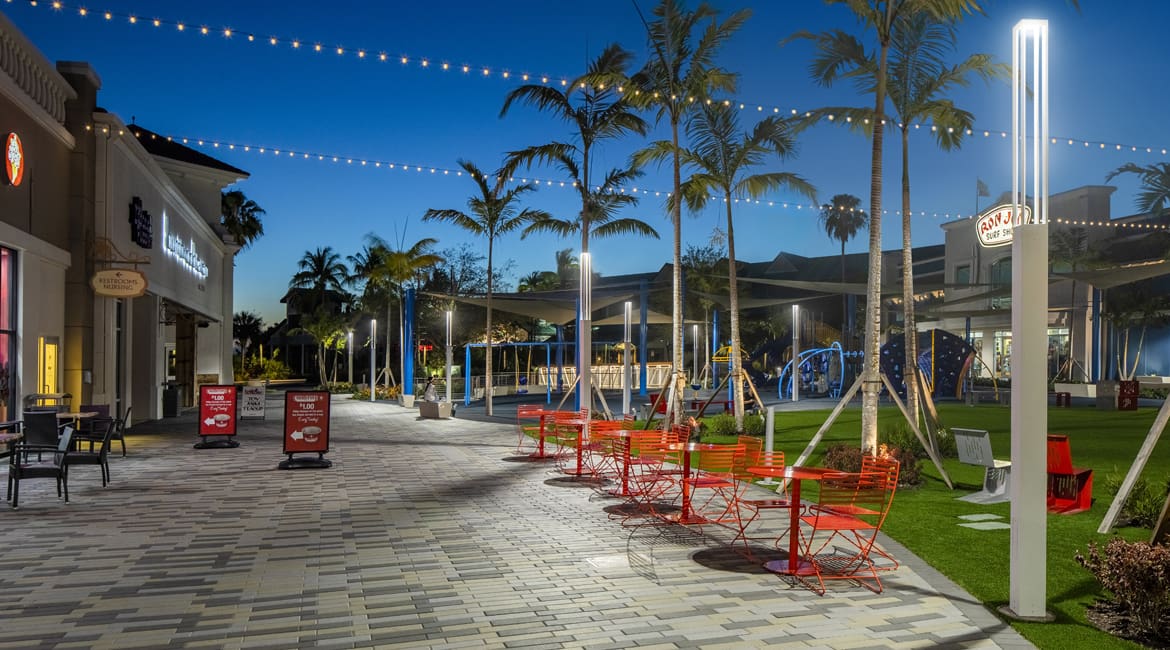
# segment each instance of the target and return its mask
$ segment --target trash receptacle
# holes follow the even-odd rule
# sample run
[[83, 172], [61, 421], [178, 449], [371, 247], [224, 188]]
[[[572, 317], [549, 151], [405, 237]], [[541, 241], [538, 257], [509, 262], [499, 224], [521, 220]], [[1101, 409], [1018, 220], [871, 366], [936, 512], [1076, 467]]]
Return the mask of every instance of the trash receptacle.
[[170, 384], [163, 388], [163, 417], [178, 417], [180, 414], [180, 385]]

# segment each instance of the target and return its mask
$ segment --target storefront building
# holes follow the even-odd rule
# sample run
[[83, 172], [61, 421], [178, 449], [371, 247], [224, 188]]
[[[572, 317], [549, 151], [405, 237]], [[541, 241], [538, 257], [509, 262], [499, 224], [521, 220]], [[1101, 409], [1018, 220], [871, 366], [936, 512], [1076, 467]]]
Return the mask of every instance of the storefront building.
[[225, 241], [219, 224], [221, 190], [248, 176], [245, 172], [135, 126], [97, 108], [101, 79], [87, 63], [63, 62], [54, 66], [0, 13], [0, 135], [19, 144], [6, 148], [4, 184], [0, 186], [0, 419], [17, 419], [22, 398], [34, 393], [69, 393], [71, 406], [99, 405], [120, 416], [133, 407], [132, 420], [161, 418], [164, 394], [176, 398], [177, 406], [193, 405], [197, 384], [231, 382], [233, 257], [238, 247]]

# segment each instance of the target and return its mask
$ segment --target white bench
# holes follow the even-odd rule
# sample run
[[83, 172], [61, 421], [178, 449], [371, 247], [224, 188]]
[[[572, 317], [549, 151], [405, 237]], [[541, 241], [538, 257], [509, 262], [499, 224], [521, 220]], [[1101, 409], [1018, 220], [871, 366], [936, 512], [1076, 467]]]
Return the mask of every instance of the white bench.
[[985, 467], [985, 472], [982, 491], [958, 498], [967, 502], [986, 504], [1006, 502], [1010, 500], [1011, 461], [993, 459], [989, 433], [985, 430], [954, 428], [950, 431], [955, 438], [960, 462]]
[[452, 415], [452, 404], [445, 401], [427, 402], [429, 401], [421, 401], [416, 403], [418, 404], [420, 417], [425, 418], [450, 418]]

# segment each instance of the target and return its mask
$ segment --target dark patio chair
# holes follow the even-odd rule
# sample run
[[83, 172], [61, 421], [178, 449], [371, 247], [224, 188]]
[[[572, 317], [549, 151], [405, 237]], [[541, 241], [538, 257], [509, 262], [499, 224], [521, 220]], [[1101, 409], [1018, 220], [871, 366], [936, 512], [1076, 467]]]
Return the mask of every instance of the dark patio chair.
[[23, 442], [17, 444], [9, 471], [8, 490], [13, 510], [18, 507], [20, 481], [35, 478], [54, 478], [57, 483], [58, 497], [64, 496], [64, 501], [68, 502], [67, 472], [66, 457], [72, 441], [73, 430], [72, 426], [66, 426], [58, 444], [51, 446], [31, 445]]
[[23, 427], [25, 444], [36, 446], [45, 446], [56, 447], [59, 439], [60, 430], [58, 426], [57, 411], [24, 411], [23, 416], [24, 425]]
[[125, 434], [126, 424], [129, 419], [132, 407], [128, 407], [120, 419], [116, 420], [115, 427], [110, 440], [118, 440], [121, 446], [122, 457], [126, 456]]
[[101, 445], [99, 449], [87, 451], [76, 450], [67, 452], [65, 462], [66, 468], [76, 465], [96, 465], [101, 468], [102, 486], [106, 487], [110, 478], [110, 474], [108, 462], [108, 453], [111, 442], [111, 437], [117, 425], [117, 421], [110, 418], [93, 418], [93, 433], [101, 432], [101, 439], [85, 438], [92, 443], [97, 442]]

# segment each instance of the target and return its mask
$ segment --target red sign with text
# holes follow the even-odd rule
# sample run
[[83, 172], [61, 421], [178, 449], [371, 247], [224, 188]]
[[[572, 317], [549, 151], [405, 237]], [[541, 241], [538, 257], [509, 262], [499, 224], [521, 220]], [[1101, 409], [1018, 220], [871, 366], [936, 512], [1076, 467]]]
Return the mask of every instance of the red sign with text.
[[234, 436], [236, 432], [237, 398], [237, 391], [235, 385], [204, 385], [200, 387], [199, 412], [199, 436]]
[[324, 453], [329, 451], [330, 392], [324, 391], [287, 391], [285, 398], [284, 425], [284, 453], [288, 454], [305, 452]]

